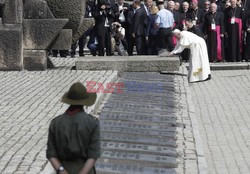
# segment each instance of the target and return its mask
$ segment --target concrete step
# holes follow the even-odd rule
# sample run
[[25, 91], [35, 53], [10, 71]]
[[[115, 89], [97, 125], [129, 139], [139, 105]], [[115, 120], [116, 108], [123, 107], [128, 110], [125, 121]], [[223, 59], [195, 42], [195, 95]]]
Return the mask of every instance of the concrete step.
[[165, 111], [163, 111], [157, 110], [157, 112], [149, 110], [136, 108], [129, 109], [121, 108], [110, 108], [104, 107], [102, 111], [103, 112], [121, 113], [127, 114], [134, 113], [139, 113], [152, 116], [165, 116], [169, 114], [170, 113], [174, 113], [175, 109], [176, 108], [173, 108], [169, 107], [167, 112]]
[[140, 166], [136, 164], [121, 164], [117, 163], [101, 162], [98, 161], [96, 165], [96, 169], [98, 174], [176, 174], [176, 171], [173, 169], [159, 168], [153, 167], [155, 168], [150, 167]]
[[173, 139], [161, 137], [153, 137], [138, 135], [125, 134], [121, 132], [119, 133], [112, 133], [106, 132], [102, 134], [101, 133], [101, 137], [102, 141], [113, 141], [125, 143], [135, 143], [135, 142], [139, 144], [152, 145], [157, 145], [169, 147], [176, 147], [176, 141]]
[[161, 111], [168, 111], [169, 107], [171, 108], [175, 106], [175, 103], [171, 102], [166, 102], [163, 106], [161, 105], [150, 105], [152, 104], [147, 105], [143, 104], [145, 105], [135, 103], [123, 102], [119, 103], [115, 102], [110, 102], [106, 104], [105, 107], [110, 108], [116, 108], [121, 107], [127, 109], [131, 109], [135, 108], [142, 109], [148, 109], [156, 111], [160, 110]]
[[[250, 69], [250, 63], [248, 62], [223, 62], [219, 63], [210, 63], [210, 69], [213, 70], [239, 70]], [[184, 64], [188, 70], [189, 64], [190, 63], [184, 63]]]
[[177, 71], [179, 68], [180, 62], [178, 57], [167, 57], [149, 56], [146, 55], [142, 56], [116, 56], [90, 57], [86, 57], [88, 56], [78, 58], [76, 62], [76, 69], [79, 70], [116, 70], [120, 71], [137, 72], [150, 72], [171, 71]]
[[160, 131], [171, 132], [175, 133], [176, 129], [176, 125], [175, 123], [171, 124], [168, 124], [160, 125], [156, 123], [147, 124], [143, 123], [139, 123], [127, 122], [114, 121], [100, 120], [100, 126], [103, 127], [112, 127], [109, 129], [114, 128], [125, 128], [130, 129], [145, 130], [152, 131], [150, 130]]
[[150, 123], [152, 122], [158, 124], [162, 123], [163, 124], [171, 124], [175, 122], [176, 120], [176, 116], [175, 118], [174, 114], [170, 113], [168, 114], [167, 112], [165, 116], [157, 116], [147, 115], [139, 113], [120, 113], [106, 112], [102, 112], [99, 117], [103, 120], [114, 120], [122, 122], [131, 122]]
[[108, 150], [108, 151], [121, 152], [127, 152], [139, 154], [146, 154], [161, 155], [173, 157], [177, 157], [178, 156], [175, 148], [156, 145], [145, 145], [133, 143], [119, 143], [112, 141], [105, 141], [107, 142], [102, 142], [101, 147], [103, 151]]
[[130, 128], [128, 129], [123, 127], [117, 127], [103, 126], [102, 129], [102, 133], [104, 133], [104, 134], [108, 132], [112, 133], [116, 133], [118, 134], [122, 132], [123, 134], [134, 135], [141, 135], [142, 137], [144, 136], [153, 137], [158, 136], [163, 138], [167, 138], [176, 139], [176, 132], [171, 130], [172, 131], [166, 131], [152, 130], [133, 128], [132, 129]]
[[104, 151], [100, 159], [98, 159], [99, 162], [103, 162], [112, 163], [116, 162], [122, 164], [129, 164], [131, 165], [136, 163], [138, 165], [148, 167], [170, 168], [178, 167], [177, 166], [177, 162], [175, 157], [173, 157], [158, 155], [140, 154], [123, 152], [111, 151]]

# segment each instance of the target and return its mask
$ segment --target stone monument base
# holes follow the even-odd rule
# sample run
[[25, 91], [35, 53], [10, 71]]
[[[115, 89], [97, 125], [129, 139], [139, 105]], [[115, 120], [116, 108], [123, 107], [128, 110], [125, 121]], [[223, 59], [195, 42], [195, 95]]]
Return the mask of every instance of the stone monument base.
[[103, 56], [105, 57], [80, 57], [76, 62], [76, 70], [114, 70], [128, 72], [150, 72], [169, 71], [179, 71], [180, 61], [178, 57], [170, 57], [148, 56], [113, 56], [107, 57]]

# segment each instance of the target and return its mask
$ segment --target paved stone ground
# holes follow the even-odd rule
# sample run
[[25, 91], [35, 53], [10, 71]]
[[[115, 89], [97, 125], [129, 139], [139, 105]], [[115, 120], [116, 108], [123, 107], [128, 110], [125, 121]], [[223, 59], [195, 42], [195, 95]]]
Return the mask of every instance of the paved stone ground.
[[[195, 174], [206, 170], [206, 164], [203, 155], [202, 149], [192, 103], [191, 95], [186, 78], [186, 76], [182, 76], [183, 68], [175, 76], [173, 73], [162, 75], [158, 74], [138, 75], [132, 74], [124, 76], [126, 80], [145, 81], [150, 81], [161, 82], [165, 84], [164, 95], [151, 95], [153, 102], [149, 101], [144, 97], [140, 104], [130, 96], [126, 99], [133, 103], [132, 108], [130, 102], [125, 103], [121, 101], [119, 105], [114, 99], [112, 103], [107, 102], [103, 111], [114, 110], [119, 111], [119, 107], [125, 110], [136, 111], [137, 116], [141, 111], [145, 111], [139, 118], [127, 115], [120, 121], [110, 115], [106, 115], [106, 120], [101, 120], [103, 128], [108, 134], [117, 133], [121, 130], [124, 135], [131, 135], [138, 134], [138, 139], [127, 146], [124, 146], [125, 141], [121, 141], [122, 136], [109, 136], [102, 144], [104, 151], [103, 156], [97, 164], [97, 169], [101, 172], [110, 174], [111, 171], [122, 171], [127, 174], [135, 174], [134, 170], [144, 174], [159, 173], [166, 173]], [[52, 60], [57, 68], [42, 72], [30, 72], [26, 71], [18, 72], [0, 72], [0, 173], [6, 174], [39, 173], [48, 174], [54, 171], [49, 166], [45, 156], [48, 126], [51, 119], [60, 114], [68, 107], [60, 102], [60, 98], [73, 82], [80, 81], [85, 82], [90, 80], [107, 83], [117, 81], [117, 71], [76, 71], [71, 69], [74, 64], [75, 59], [65, 58], [53, 58]], [[163, 143], [151, 143], [136, 145], [136, 141], [148, 139], [147, 134], [152, 140], [157, 139]], [[86, 109], [89, 113], [97, 108], [104, 95], [98, 94], [98, 101], [96, 106]], [[140, 168], [135, 162], [144, 163], [141, 159], [146, 160], [147, 164]], [[147, 116], [152, 115], [150, 110], [154, 110], [158, 115], [153, 119]], [[128, 165], [126, 162], [117, 165], [113, 162], [122, 162], [123, 159], [127, 159]], [[141, 109], [143, 100], [148, 104], [146, 108]], [[127, 128], [131, 128], [136, 132], [126, 132]], [[108, 160], [113, 163], [107, 165]], [[139, 155], [137, 151], [143, 152]], [[138, 132], [136, 128], [140, 128]]]
[[250, 70], [242, 70], [234, 71], [212, 71], [212, 80], [204, 82], [189, 84], [192, 92], [195, 109], [198, 120], [201, 135], [206, 159], [208, 164], [209, 174], [250, 174], [250, 97]]
[[[68, 90], [71, 84], [77, 81], [84, 82], [89, 80], [107, 83], [115, 81], [117, 76], [117, 72], [109, 71], [80, 71], [70, 70], [74, 64], [75, 59], [65, 58], [54, 58], [53, 61], [57, 68], [56, 69], [39, 72], [30, 72], [26, 71], [18, 72], [0, 72], [0, 174], [17, 174], [28, 173], [33, 174], [40, 173], [48, 162], [45, 157], [45, 153], [47, 138], [47, 131], [51, 119], [64, 112], [67, 107], [67, 105], [61, 103], [60, 99], [64, 92]], [[86, 109], [90, 112], [94, 109], [94, 107]], [[100, 93], [97, 100], [101, 99]]]

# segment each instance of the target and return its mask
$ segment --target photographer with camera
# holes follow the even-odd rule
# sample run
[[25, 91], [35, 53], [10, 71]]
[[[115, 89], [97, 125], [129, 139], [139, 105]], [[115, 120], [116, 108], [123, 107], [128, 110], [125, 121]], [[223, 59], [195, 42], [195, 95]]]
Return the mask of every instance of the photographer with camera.
[[[130, 7], [128, 3], [124, 2], [124, 0], [117, 0], [117, 2], [114, 7], [114, 12], [116, 16], [115, 18], [115, 22], [119, 22], [123, 28], [127, 31], [128, 29], [128, 18], [127, 20], [128, 12]], [[126, 31], [126, 35], [125, 38], [127, 38], [122, 40], [122, 44], [124, 45], [124, 49], [127, 50], [128, 44], [128, 35]]]
[[111, 56], [111, 39], [112, 23], [115, 17], [113, 10], [111, 10], [111, 5], [109, 1], [100, 1], [98, 4], [98, 8], [93, 14], [94, 20], [95, 18], [95, 23], [97, 35], [98, 45], [98, 55], [100, 56], [104, 56], [104, 48], [106, 48], [106, 56]]
[[112, 36], [113, 34], [114, 43], [114, 47], [115, 51], [117, 51], [120, 56], [125, 56], [127, 55], [124, 49], [124, 46], [122, 41], [125, 39], [125, 30], [121, 25], [120, 23], [116, 22], [115, 21], [112, 25], [113, 31]]

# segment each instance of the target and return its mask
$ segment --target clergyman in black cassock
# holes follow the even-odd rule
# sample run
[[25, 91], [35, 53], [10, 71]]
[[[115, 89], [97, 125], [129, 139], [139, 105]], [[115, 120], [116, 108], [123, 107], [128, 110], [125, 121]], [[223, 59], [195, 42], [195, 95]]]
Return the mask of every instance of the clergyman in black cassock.
[[245, 55], [245, 57], [246, 61], [250, 61], [250, 13], [246, 15], [245, 22], [246, 39]]
[[225, 30], [224, 25], [224, 14], [221, 12], [217, 12], [217, 5], [214, 3], [212, 3], [211, 6], [211, 11], [206, 14], [204, 20], [204, 33], [207, 39], [207, 43], [209, 59], [210, 62], [222, 62], [224, 59], [224, 34]]
[[243, 13], [242, 8], [237, 6], [236, 3], [238, 1], [234, 0], [231, 0], [231, 7], [228, 7], [225, 11], [225, 28], [228, 38], [228, 54], [226, 58], [226, 60], [231, 62], [240, 61], [242, 60], [241, 56], [243, 47], [243, 41], [242, 27], [243, 23], [242, 19]]

